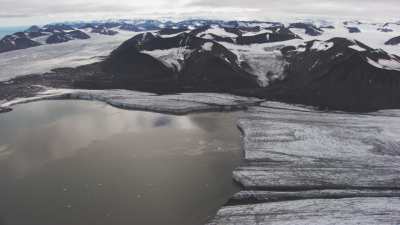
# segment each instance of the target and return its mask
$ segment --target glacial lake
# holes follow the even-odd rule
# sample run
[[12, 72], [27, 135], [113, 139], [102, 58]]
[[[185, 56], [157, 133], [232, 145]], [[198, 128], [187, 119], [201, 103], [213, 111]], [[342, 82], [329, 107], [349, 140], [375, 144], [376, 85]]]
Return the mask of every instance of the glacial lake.
[[0, 225], [133, 225], [169, 224], [174, 225], [194, 225], [206, 223], [216, 212], [239, 188], [232, 180], [232, 170], [241, 164], [242, 160], [240, 133], [236, 126], [237, 118], [240, 112], [228, 113], [205, 113], [177, 116], [137, 111], [121, 110], [99, 102], [83, 101], [61, 101], [43, 101], [16, 106], [11, 113], [0, 114]]

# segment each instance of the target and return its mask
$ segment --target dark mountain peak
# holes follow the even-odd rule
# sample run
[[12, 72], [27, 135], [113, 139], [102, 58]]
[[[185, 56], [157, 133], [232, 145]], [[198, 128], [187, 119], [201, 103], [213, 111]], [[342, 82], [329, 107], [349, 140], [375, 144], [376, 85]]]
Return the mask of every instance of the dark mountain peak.
[[323, 30], [317, 27], [311, 23], [292, 23], [289, 25], [289, 29], [290, 28], [304, 29], [305, 30], [305, 34], [307, 34], [311, 36], [317, 36], [322, 35], [323, 31]]
[[10, 51], [28, 48], [41, 45], [41, 44], [30, 39], [23, 33], [20, 32], [13, 35], [8, 35], [4, 37], [4, 38], [0, 40], [0, 53]]
[[108, 35], [110, 36], [118, 34], [118, 32], [114, 30], [112, 30], [108, 28], [105, 26], [96, 26], [92, 28], [91, 33], [96, 33], [104, 35]]
[[29, 38], [35, 38], [47, 35], [45, 32], [44, 32], [38, 31], [40, 32], [31, 32], [27, 33], [27, 36], [29, 36]]
[[67, 32], [66, 35], [71, 37], [73, 39], [89, 39], [90, 37], [90, 36], [83, 32], [79, 30], [72, 30], [74, 31]]
[[62, 23], [58, 24], [53, 24], [45, 25], [42, 29], [43, 31], [48, 32], [53, 32], [51, 33], [58, 32], [63, 32], [68, 31], [75, 30], [72, 26], [65, 24]]
[[110, 56], [102, 63], [104, 71], [113, 75], [117, 82], [125, 82], [123, 83], [138, 86], [145, 85], [143, 80], [147, 80], [150, 83], [162, 83], [166, 86], [159, 89], [161, 89], [173, 86], [177, 89], [181, 89], [187, 87], [191, 87], [192, 89], [205, 90], [231, 89], [249, 87], [257, 87], [256, 78], [241, 70], [238, 64], [237, 56], [220, 44], [214, 41], [198, 37], [192, 33], [181, 33], [175, 36], [164, 38], [160, 36], [156, 36], [151, 33], [146, 33], [137, 35], [124, 43], [110, 54]]
[[[325, 41], [320, 41], [316, 40], [308, 42], [295, 48], [286, 48], [281, 51], [290, 65], [286, 70], [286, 78], [279, 85], [274, 87], [279, 98], [295, 102], [306, 104], [324, 106], [337, 109], [362, 111], [367, 110], [373, 110], [379, 108], [392, 107], [400, 105], [400, 92], [397, 91], [400, 87], [400, 57], [392, 55], [380, 49], [374, 49], [358, 41], [344, 38], [335, 38]], [[285, 90], [284, 94], [281, 90]]]
[[27, 38], [27, 37], [26, 33], [22, 32], [17, 32], [12, 35], [20, 38]]
[[399, 36], [392, 38], [386, 42], [385, 41], [385, 45], [399, 45], [400, 43], [400, 36]]
[[345, 21], [342, 23], [346, 26], [351, 25], [353, 24], [354, 25], [359, 25], [363, 24], [363, 23], [357, 20], [353, 20], [351, 21]]
[[198, 37], [206, 39], [213, 40], [217, 42], [224, 42], [237, 44], [241, 45], [245, 45], [267, 43], [283, 41], [300, 38], [288, 29], [282, 26], [272, 27], [266, 28], [262, 28], [258, 26], [250, 27], [238, 27], [230, 28], [218, 26], [209, 26], [205, 27], [197, 28], [190, 33]]
[[299, 38], [300, 40], [300, 37], [291, 32], [272, 32], [267, 30], [263, 33], [253, 35], [239, 36], [236, 41], [237, 44], [243, 45], [258, 44], [276, 42], [285, 41], [294, 39]]
[[26, 33], [36, 32], [35, 33], [42, 31], [40, 30], [42, 29], [38, 26], [34, 25], [25, 30]]
[[335, 26], [331, 25], [323, 25], [319, 26], [319, 29], [335, 29]]
[[71, 38], [64, 33], [60, 33], [62, 32], [58, 33], [55, 33], [50, 36], [46, 39], [46, 43], [49, 44], [53, 44], [67, 42], [73, 39]]
[[135, 23], [122, 23], [119, 28], [119, 29], [128, 31], [139, 32], [150, 31], [154, 30], [158, 30], [161, 28], [162, 24], [161, 22], [154, 20], [145, 20], [143, 21], [138, 21]]
[[50, 36], [47, 38], [46, 43], [49, 44], [53, 44], [67, 42], [71, 40], [78, 39], [89, 39], [90, 37], [90, 36], [83, 32], [79, 30], [72, 30], [74, 31], [66, 32], [60, 32], [54, 33]]
[[163, 28], [158, 31], [158, 34], [161, 35], [170, 35], [177, 34], [190, 30], [187, 28], [171, 28], [167, 27], [169, 28]]
[[347, 28], [349, 33], [359, 33], [362, 31], [357, 27], [353, 26], [351, 27], [345, 27]]
[[337, 37], [325, 41], [315, 40], [307, 42], [302, 45], [300, 45], [296, 48], [288, 49], [284, 49], [286, 56], [290, 57], [294, 55], [298, 55], [310, 57], [314, 57], [315, 59], [320, 58], [320, 60], [326, 59], [327, 63], [329, 60], [334, 61], [339, 58], [347, 58], [356, 56], [362, 59], [366, 62], [374, 66], [378, 66], [372, 62], [374, 61], [385, 60], [392, 60], [397, 61], [397, 56], [392, 55], [386, 52], [381, 49], [375, 49], [368, 46], [361, 42], [356, 40], [352, 40], [344, 38]]
[[79, 25], [78, 28], [81, 29], [93, 29], [97, 27], [97, 25], [92, 23], [86, 23]]
[[385, 33], [389, 32], [393, 32], [395, 30], [388, 28], [384, 27], [383, 28], [379, 28], [376, 30], [383, 32], [387, 32]]

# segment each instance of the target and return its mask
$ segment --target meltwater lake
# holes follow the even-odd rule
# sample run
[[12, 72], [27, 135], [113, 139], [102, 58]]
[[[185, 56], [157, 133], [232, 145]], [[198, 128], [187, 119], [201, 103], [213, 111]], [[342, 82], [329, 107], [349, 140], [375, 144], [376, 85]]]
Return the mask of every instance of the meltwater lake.
[[236, 124], [239, 112], [227, 113], [206, 113], [177, 116], [146, 112], [122, 110], [98, 102], [56, 100], [31, 103], [18, 106], [10, 113], [0, 114], [0, 225], [62, 225], [159, 224], [190, 225], [203, 224], [213, 217], [217, 211], [239, 188], [232, 180], [232, 171], [242, 163], [241, 140]]

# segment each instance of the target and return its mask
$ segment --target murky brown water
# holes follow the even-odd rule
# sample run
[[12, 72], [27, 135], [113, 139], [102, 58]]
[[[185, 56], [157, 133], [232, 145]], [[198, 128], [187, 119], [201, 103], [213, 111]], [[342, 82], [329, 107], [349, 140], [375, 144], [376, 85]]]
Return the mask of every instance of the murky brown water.
[[84, 101], [46, 101], [17, 106], [13, 112], [0, 115], [0, 225], [114, 225], [136, 224], [141, 225], [154, 224], [189, 225], [204, 224], [230, 196], [239, 190], [231, 180], [232, 170], [241, 163], [240, 134], [236, 126], [237, 113], [214, 113], [194, 114], [186, 116], [173, 116], [154, 113], [122, 110], [100, 103]]

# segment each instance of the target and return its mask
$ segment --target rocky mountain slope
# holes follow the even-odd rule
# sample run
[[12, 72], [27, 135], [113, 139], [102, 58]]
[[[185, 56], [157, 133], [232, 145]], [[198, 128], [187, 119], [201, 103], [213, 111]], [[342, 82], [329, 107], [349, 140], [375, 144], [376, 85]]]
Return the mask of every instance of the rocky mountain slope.
[[37, 42], [32, 40], [23, 33], [17, 33], [13, 35], [8, 35], [4, 37], [4, 38], [0, 40], [0, 53], [15, 50], [23, 49], [41, 45]]
[[387, 45], [399, 45], [400, 43], [400, 36], [399, 36], [392, 38], [386, 42], [384, 43]]
[[[236, 28], [222, 28], [218, 26], [208, 26], [192, 30], [180, 29], [164, 29], [157, 33], [142, 33], [125, 42], [106, 59], [102, 65], [105, 72], [113, 75], [114, 80], [123, 82], [124, 84], [133, 86], [142, 85], [147, 82], [149, 86], [155, 87], [154, 83], [158, 83], [158, 89], [169, 88], [188, 90], [231, 90], [256, 88], [264, 85], [282, 72], [284, 65], [283, 59], [279, 58], [279, 52], [261, 50], [261, 54], [255, 59], [251, 49], [247, 49], [249, 56], [245, 59], [246, 54], [237, 54], [232, 48], [238, 47], [245, 48], [253, 44], [258, 45], [300, 38], [289, 30], [284, 28], [262, 29], [258, 27], [254, 29]], [[266, 67], [259, 61], [264, 59], [271, 61], [272, 65], [266, 61]], [[245, 50], [238, 50], [243, 53]]]
[[400, 57], [389, 54], [383, 50], [371, 48], [360, 42], [343, 38], [335, 38], [325, 41], [311, 41], [297, 47], [287, 47], [282, 50], [289, 65], [285, 71], [285, 80], [264, 90], [262, 95], [273, 95], [278, 99], [332, 108], [343, 109], [364, 110], [390, 107], [399, 107], [400, 99]]
[[[398, 90], [399, 78], [399, 57], [392, 53], [397, 51], [395, 46], [383, 44], [391, 37], [398, 35], [400, 31], [398, 24], [371, 24], [354, 21], [336, 24], [321, 21], [317, 23], [307, 22], [298, 22], [285, 25], [281, 23], [249, 21], [190, 20], [178, 22], [163, 22], [151, 20], [139, 20], [137, 21], [106, 21], [102, 22], [50, 25], [42, 28], [34, 27], [19, 35], [28, 36], [28, 32], [56, 32], [49, 35], [57, 38], [55, 42], [69, 41], [82, 38], [87, 38], [86, 33], [108, 36], [132, 32], [132, 37], [117, 48], [102, 62], [69, 70], [57, 70], [57, 75], [75, 78], [67, 84], [73, 87], [94, 89], [115, 88], [135, 89], [163, 93], [190, 91], [209, 91], [226, 92], [337, 109], [359, 111], [400, 107]], [[349, 26], [361, 29], [362, 33], [348, 33]], [[382, 28], [394, 30], [392, 32], [381, 32]], [[386, 50], [376, 49], [380, 46]]]

